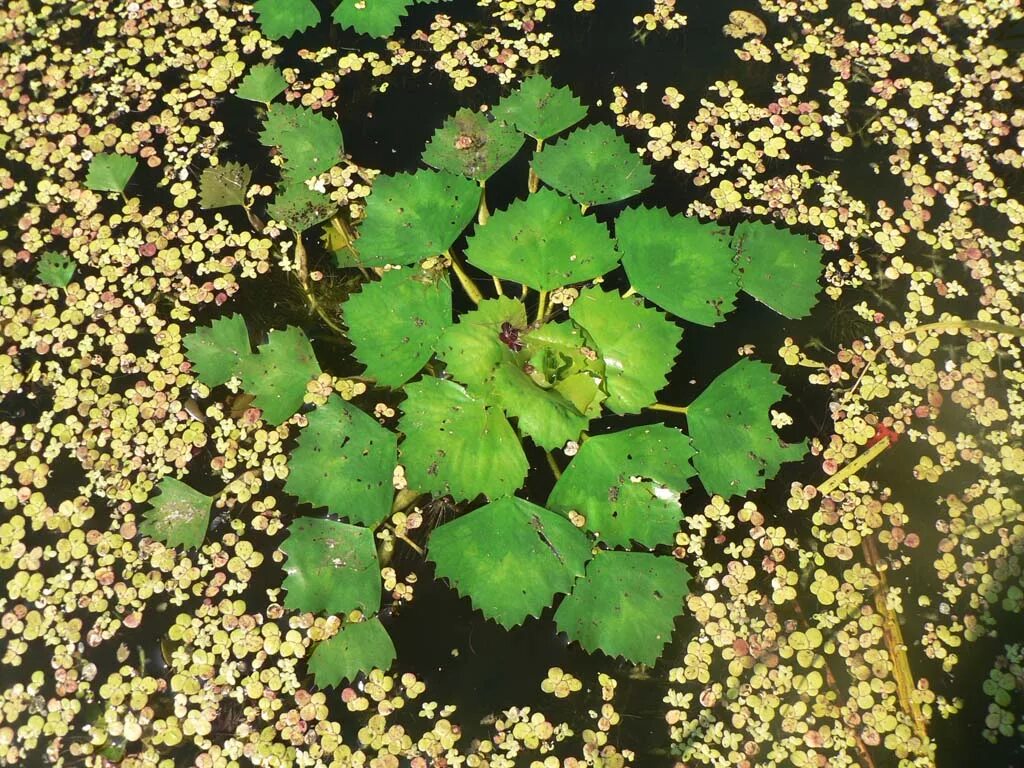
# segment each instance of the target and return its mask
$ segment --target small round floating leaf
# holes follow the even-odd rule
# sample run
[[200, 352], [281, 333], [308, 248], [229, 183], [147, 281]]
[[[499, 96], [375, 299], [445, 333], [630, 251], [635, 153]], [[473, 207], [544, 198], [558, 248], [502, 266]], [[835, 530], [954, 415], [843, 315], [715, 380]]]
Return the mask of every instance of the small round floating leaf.
[[156, 488], [160, 494], [150, 500], [151, 508], [144, 512], [139, 528], [143, 534], [172, 547], [198, 548], [202, 545], [208, 529], [213, 498], [199, 492], [175, 478], [169, 476], [162, 479]]
[[649, 547], [672, 543], [683, 515], [678, 497], [689, 488], [689, 481], [696, 473], [690, 462], [694, 452], [686, 435], [676, 429], [661, 425], [648, 425], [592, 437], [584, 442], [556, 484], [548, 500], [547, 507], [561, 513], [575, 511], [585, 518], [585, 527], [608, 545], [629, 547], [633, 541]]
[[200, 178], [200, 207], [205, 210], [245, 204], [247, 191], [251, 180], [252, 170], [248, 165], [232, 162], [224, 162], [204, 170]]
[[123, 155], [110, 153], [102, 153], [94, 156], [91, 160], [85, 182], [86, 187], [95, 191], [109, 191], [122, 193], [127, 185], [138, 164], [136, 158]]
[[519, 130], [538, 140], [544, 140], [574, 125], [586, 116], [587, 110], [568, 88], [555, 88], [550, 79], [542, 75], [533, 75], [522, 82], [519, 89], [502, 99], [493, 109], [495, 116], [513, 124]]
[[428, 377], [405, 387], [408, 396], [402, 407], [404, 414], [398, 427], [405, 437], [401, 447], [401, 458], [410, 487], [437, 495], [449, 494], [457, 500], [471, 500], [482, 494], [492, 499], [510, 495], [522, 485], [528, 469], [528, 463], [518, 439], [502, 411], [470, 396], [463, 388], [454, 382]]
[[38, 279], [44, 284], [57, 288], [66, 288], [73, 276], [77, 263], [65, 254], [50, 250], [45, 252], [39, 257], [36, 267]]
[[307, 109], [288, 104], [273, 103], [269, 107], [259, 139], [264, 146], [279, 148], [285, 160], [284, 173], [289, 180], [300, 182], [330, 169], [340, 160], [343, 147], [342, 133], [337, 122]]
[[529, 616], [538, 617], [557, 594], [569, 592], [577, 578], [583, 575], [586, 562], [591, 557], [591, 548], [586, 536], [564, 518], [520, 498], [506, 496], [434, 530], [429, 540], [429, 557], [436, 565], [437, 575], [448, 579], [459, 593], [470, 598], [474, 606], [486, 616], [508, 629], [520, 624]]
[[316, 507], [326, 507], [331, 514], [374, 528], [389, 515], [394, 494], [393, 475], [397, 460], [397, 437], [360, 409], [336, 396], [332, 396], [327, 403], [309, 414], [307, 426], [300, 432], [297, 446], [291, 453], [285, 490]]
[[599, 650], [610, 656], [620, 656], [634, 663], [654, 664], [671, 638], [675, 620], [683, 612], [690, 576], [685, 565], [672, 557], [657, 557], [651, 554], [612, 551], [597, 553], [587, 566], [585, 577], [577, 582], [572, 594], [564, 599], [555, 614], [557, 627], [589, 652]]
[[270, 424], [279, 424], [296, 412], [303, 402], [308, 382], [320, 375], [321, 371], [310, 343], [303, 331], [296, 327], [289, 327], [283, 330], [271, 330], [267, 342], [258, 348], [258, 354], [241, 357], [237, 371], [245, 390], [254, 396], [253, 406], [262, 409], [264, 419]]
[[387, 670], [396, 657], [395, 645], [378, 617], [362, 621], [346, 623], [336, 635], [317, 644], [308, 661], [308, 669], [314, 676], [315, 683], [319, 688], [336, 687], [343, 681], [354, 681], [357, 675], [369, 673], [373, 669]]
[[293, 231], [300, 233], [331, 217], [337, 211], [337, 206], [328, 195], [309, 188], [303, 183], [294, 181], [280, 186], [274, 201], [268, 207], [268, 213], [273, 220], [284, 224]]
[[354, 356], [366, 366], [366, 373], [381, 385], [396, 388], [402, 385], [423, 368], [433, 355], [440, 337], [452, 323], [452, 290], [447, 278], [433, 280], [415, 268], [385, 271], [379, 281], [365, 284], [360, 292], [350, 296], [343, 308], [345, 322], [349, 329], [349, 338], [355, 346]]
[[286, 594], [284, 605], [292, 610], [334, 614], [346, 613], [356, 609], [372, 614], [379, 608], [381, 596], [381, 579], [373, 531], [367, 528], [319, 518], [301, 517], [290, 523], [287, 539], [279, 546], [287, 557], [284, 568], [287, 575], [283, 583]]
[[268, 104], [279, 94], [287, 88], [287, 83], [282, 75], [272, 64], [257, 64], [250, 69], [239, 85], [235, 95], [246, 100]]
[[744, 358], [715, 379], [687, 409], [687, 422], [697, 456], [693, 459], [702, 483], [708, 492], [726, 497], [746, 495], [749, 491], [764, 487], [766, 481], [775, 476], [783, 463], [802, 459], [806, 449], [805, 443], [789, 445], [782, 442], [770, 423], [769, 408], [787, 393], [767, 363]]
[[623, 298], [615, 291], [607, 292], [596, 287], [585, 289], [570, 308], [570, 317], [586, 330], [597, 346], [597, 352], [605, 363], [608, 395], [605, 406], [619, 414], [636, 413], [656, 401], [656, 393], [665, 386], [682, 337], [682, 330], [668, 319], [661, 311], [645, 306], [640, 298]]
[[264, 35], [273, 40], [289, 37], [319, 23], [321, 16], [312, 0], [258, 0], [253, 5], [253, 10], [257, 15], [258, 22]]
[[514, 201], [508, 209], [494, 213], [486, 227], [478, 228], [469, 239], [466, 250], [466, 258], [476, 266], [500, 278], [519, 282], [537, 290], [549, 290], [598, 277], [613, 269], [618, 262], [618, 254], [606, 226], [592, 217], [583, 215], [569, 199], [551, 190], [543, 189], [523, 200]]
[[739, 286], [732, 250], [723, 229], [714, 223], [704, 223], [694, 218], [670, 214], [665, 209], [640, 207], [624, 211], [615, 222], [616, 236], [630, 284], [642, 295], [663, 309], [686, 320], [710, 327], [722, 321], [725, 315], [733, 309]]
[[536, 173], [545, 183], [570, 196], [581, 204], [595, 205], [619, 201], [633, 196], [648, 188], [654, 182], [651, 172], [622, 136], [609, 126], [601, 123], [577, 129], [566, 137], [546, 146], [534, 157], [533, 166]]
[[451, 173], [423, 169], [416, 172], [377, 177], [367, 202], [364, 221], [360, 228], [360, 235], [355, 244], [363, 266], [405, 265], [438, 255], [449, 249], [475, 215], [480, 197], [480, 188], [470, 180]]
[[819, 279], [823, 270], [821, 246], [812, 239], [764, 222], [749, 221], [738, 224], [732, 239], [732, 247], [736, 254], [740, 288], [785, 317], [796, 319], [808, 315], [816, 302], [816, 297], [820, 290]]
[[238, 373], [240, 361], [253, 356], [245, 323], [242, 315], [229, 315], [214, 320], [209, 327], [201, 326], [196, 328], [182, 339], [182, 343], [199, 381], [211, 388], [226, 382]]
[[489, 121], [485, 114], [464, 107], [447, 119], [427, 144], [422, 155], [423, 162], [432, 167], [471, 178], [478, 181], [485, 181], [510, 160], [522, 146], [524, 138], [509, 125], [501, 120]]
[[342, 0], [332, 13], [332, 19], [343, 28], [351, 29], [357, 33], [379, 38], [391, 35], [400, 24], [413, 0]]

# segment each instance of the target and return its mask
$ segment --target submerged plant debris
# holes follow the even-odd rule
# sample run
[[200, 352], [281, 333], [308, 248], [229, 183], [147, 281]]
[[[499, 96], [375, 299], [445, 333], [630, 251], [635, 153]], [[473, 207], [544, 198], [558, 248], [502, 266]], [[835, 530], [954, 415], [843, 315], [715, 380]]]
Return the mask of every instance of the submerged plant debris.
[[[889, 0], [837, 3], [767, 0], [724, 11], [666, 0], [340, 0], [258, 0], [253, 6], [167, 0], [89, 4], [52, 0], [0, 8], [0, 762], [14, 766], [470, 766], [560, 768], [587, 766], [931, 766], [977, 759], [1008, 766], [1024, 761], [1024, 459], [1022, 105], [1024, 11], [1016, 2]], [[479, 639], [496, 624], [513, 648], [532, 631], [567, 641], [542, 660], [496, 656]], [[477, 639], [430, 657], [430, 637], [458, 629], [434, 605], [471, 605]], [[498, 677], [452, 686], [460, 664], [481, 654]], [[718, 57], [723, 72], [710, 71], [692, 47], [701, 36]], [[440, 108], [429, 116], [403, 109], [427, 89]]]

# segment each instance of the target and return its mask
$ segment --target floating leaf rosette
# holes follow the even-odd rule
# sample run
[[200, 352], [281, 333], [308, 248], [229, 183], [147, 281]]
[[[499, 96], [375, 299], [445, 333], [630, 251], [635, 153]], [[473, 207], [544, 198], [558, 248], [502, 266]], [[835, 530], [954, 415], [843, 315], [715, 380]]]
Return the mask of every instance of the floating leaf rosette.
[[735, 252], [741, 289], [784, 316], [795, 319], [808, 315], [816, 302], [816, 296], [820, 289], [818, 281], [823, 269], [821, 246], [812, 239], [763, 222], [750, 221], [738, 224], [731, 242]]
[[338, 686], [343, 680], [354, 681], [358, 675], [368, 673], [373, 669], [388, 669], [396, 656], [394, 643], [378, 617], [356, 622], [346, 622], [336, 635], [317, 644], [309, 658], [308, 669], [313, 674], [316, 685], [321, 688]]
[[159, 494], [150, 500], [150, 508], [144, 513], [139, 528], [142, 533], [171, 547], [198, 548], [204, 541], [209, 524], [213, 497], [205, 495], [173, 477], [168, 476], [162, 479], [157, 487]]
[[485, 181], [512, 158], [523, 145], [523, 137], [508, 124], [501, 120], [489, 121], [484, 113], [465, 108], [452, 115], [435, 133], [424, 149], [422, 159], [428, 165], [437, 169], [465, 176], [481, 182]]
[[517, 90], [504, 98], [493, 109], [495, 116], [512, 124], [520, 131], [538, 140], [543, 141], [576, 124], [586, 116], [587, 110], [568, 88], [555, 88], [550, 79], [542, 75], [533, 75], [523, 81]]

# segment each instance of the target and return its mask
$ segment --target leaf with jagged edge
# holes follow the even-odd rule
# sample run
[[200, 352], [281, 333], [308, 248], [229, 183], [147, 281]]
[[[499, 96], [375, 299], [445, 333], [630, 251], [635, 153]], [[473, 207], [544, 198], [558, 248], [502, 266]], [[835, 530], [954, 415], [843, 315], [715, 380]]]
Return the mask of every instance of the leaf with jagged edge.
[[466, 248], [466, 258], [476, 266], [500, 278], [518, 282], [540, 291], [547, 291], [600, 276], [615, 268], [619, 257], [606, 225], [591, 216], [584, 216], [568, 198], [552, 190], [543, 189], [523, 200], [516, 200], [507, 209], [495, 212], [486, 227], [478, 228], [469, 239]]
[[719, 376], [687, 408], [687, 424], [697, 453], [693, 462], [707, 492], [725, 497], [746, 495], [749, 491], [764, 487], [767, 481], [775, 476], [783, 463], [802, 459], [807, 448], [804, 443], [789, 445], [783, 443], [772, 427], [769, 414], [771, 406], [787, 394], [768, 364], [744, 357]]
[[236, 97], [269, 105], [273, 99], [287, 88], [287, 83], [279, 70], [271, 64], [257, 64], [250, 68], [236, 90]]
[[432, 356], [442, 335], [452, 323], [452, 290], [447, 278], [433, 280], [416, 268], [385, 271], [379, 281], [365, 284], [359, 293], [352, 294], [343, 306], [343, 315], [349, 330], [348, 338], [355, 345], [354, 357], [366, 366], [366, 374], [376, 380], [379, 385], [395, 388], [400, 387], [422, 369]]
[[753, 297], [787, 318], [797, 319], [808, 315], [816, 303], [816, 297], [820, 290], [819, 279], [823, 270], [821, 246], [813, 239], [764, 222], [749, 221], [738, 224], [731, 242], [736, 255], [740, 288]]
[[76, 262], [65, 254], [50, 249], [39, 256], [36, 266], [37, 277], [41, 282], [52, 287], [64, 289], [69, 284], [75, 272]]
[[410, 488], [439, 495], [449, 494], [456, 500], [471, 500], [482, 494], [492, 499], [511, 494], [522, 485], [529, 466], [518, 438], [500, 408], [490, 407], [482, 400], [470, 396], [465, 389], [454, 382], [428, 377], [406, 386], [407, 398], [401, 406], [404, 413], [398, 427], [405, 437], [399, 449]]
[[232, 162], [225, 162], [206, 168], [200, 178], [200, 207], [205, 210], [245, 204], [246, 197], [252, 174], [252, 169], [244, 164]]
[[282, 585], [286, 592], [284, 603], [286, 608], [304, 612], [342, 614], [358, 609], [371, 614], [379, 609], [381, 597], [381, 581], [374, 534], [371, 529], [330, 520], [302, 516], [292, 521], [288, 529], [288, 536], [280, 546], [287, 559], [283, 567], [287, 575]]
[[245, 391], [254, 396], [253, 406], [262, 409], [264, 420], [272, 424], [279, 424], [296, 412], [303, 403], [308, 382], [320, 375], [321, 370], [309, 341], [304, 332], [296, 327], [290, 326], [283, 330], [271, 330], [267, 342], [259, 346], [257, 354], [241, 357], [237, 370]]
[[393, 478], [397, 460], [397, 436], [361, 410], [337, 396], [332, 396], [327, 402], [308, 415], [308, 424], [300, 431], [297, 447], [291, 452], [285, 490], [315, 507], [326, 507], [331, 514], [374, 529], [389, 515], [394, 495]]
[[253, 10], [256, 14], [260, 28], [265, 36], [274, 40], [289, 37], [319, 23], [321, 15], [312, 0], [257, 0], [253, 5]]
[[432, 167], [471, 178], [480, 182], [485, 181], [510, 160], [523, 145], [523, 137], [508, 124], [499, 120], [489, 121], [485, 114], [464, 107], [448, 118], [434, 134], [426, 146], [422, 155], [423, 162]]
[[337, 122], [308, 109], [289, 104], [272, 103], [268, 108], [262, 131], [259, 137], [261, 144], [268, 147], [278, 147], [285, 161], [283, 173], [288, 181], [300, 182], [328, 170], [340, 161], [343, 147], [343, 136]]
[[138, 165], [138, 161], [133, 157], [112, 153], [102, 153], [94, 156], [90, 162], [85, 181], [85, 186], [94, 191], [107, 191], [123, 193], [130, 179]]
[[435, 529], [430, 536], [428, 553], [435, 566], [436, 575], [447, 579], [460, 594], [469, 597], [475, 608], [507, 629], [517, 626], [529, 616], [539, 617], [542, 611], [551, 604], [555, 595], [569, 593], [576, 579], [582, 576], [592, 551], [587, 537], [564, 518], [520, 498], [504, 497]]
[[510, 122], [519, 130], [537, 140], [544, 140], [576, 124], [586, 116], [587, 110], [568, 88], [555, 88], [550, 79], [542, 75], [533, 75], [522, 82], [517, 90], [505, 97], [492, 109], [497, 118]]
[[199, 548], [204, 541], [209, 524], [211, 506], [215, 498], [203, 494], [171, 476], [166, 476], [157, 485], [158, 495], [150, 499], [150, 509], [144, 512], [139, 527], [141, 533], [170, 547]]
[[608, 397], [604, 406], [619, 414], [637, 413], [656, 401], [656, 393], [665, 386], [682, 338], [682, 330], [668, 319], [660, 310], [645, 306], [640, 298], [622, 298], [617, 291], [605, 292], [596, 286], [584, 290], [570, 308], [570, 317], [585, 329], [596, 345], [598, 354], [605, 362]]
[[591, 437], [584, 442], [552, 490], [546, 506], [553, 511], [567, 514], [573, 510], [585, 518], [584, 527], [610, 546], [629, 547], [634, 541], [651, 548], [673, 542], [682, 517], [680, 495], [688, 489], [690, 480], [697, 473], [689, 462], [694, 454], [689, 438], [679, 430], [662, 425], [647, 425]]
[[359, 261], [363, 266], [407, 265], [442, 253], [449, 249], [475, 215], [481, 194], [479, 187], [469, 179], [446, 172], [423, 169], [414, 172], [378, 177], [367, 200], [365, 214], [355, 246], [359, 254]]
[[185, 352], [199, 381], [212, 388], [225, 383], [238, 373], [241, 360], [253, 356], [245, 321], [241, 315], [228, 315], [215, 320], [208, 326], [199, 326], [182, 338], [182, 342]]
[[366, 674], [374, 669], [387, 670], [396, 658], [396, 652], [392, 639], [378, 617], [356, 622], [346, 622], [335, 636], [317, 643], [308, 661], [308, 669], [314, 676], [315, 683], [319, 688], [336, 687], [344, 680], [351, 682], [360, 674]]
[[671, 557], [660, 557], [645, 553], [599, 551], [587, 566], [585, 577], [577, 581], [573, 592], [563, 600], [555, 614], [557, 627], [589, 652], [599, 650], [610, 656], [620, 656], [634, 663], [654, 664], [670, 640], [673, 632], [675, 619], [683, 613], [690, 575], [685, 564]]
[[654, 179], [649, 169], [621, 135], [608, 125], [600, 123], [583, 128], [578, 128], [567, 136], [543, 148], [533, 159], [533, 168], [542, 181], [585, 205], [596, 205], [619, 201], [633, 196], [650, 187]]
[[332, 19], [344, 29], [351, 29], [357, 33], [377, 38], [390, 36], [400, 24], [413, 0], [342, 0], [332, 13]]
[[312, 189], [300, 182], [291, 182], [279, 186], [277, 195], [272, 203], [268, 205], [268, 213], [273, 220], [282, 223], [295, 232], [300, 233], [330, 218], [337, 211], [337, 206], [328, 195]]
[[717, 224], [700, 222], [697, 218], [669, 214], [666, 209], [641, 207], [625, 210], [616, 220], [615, 231], [624, 266], [632, 287], [646, 298], [663, 309], [688, 321], [708, 326], [716, 325], [734, 308], [736, 295], [739, 289], [737, 272], [727, 234]]

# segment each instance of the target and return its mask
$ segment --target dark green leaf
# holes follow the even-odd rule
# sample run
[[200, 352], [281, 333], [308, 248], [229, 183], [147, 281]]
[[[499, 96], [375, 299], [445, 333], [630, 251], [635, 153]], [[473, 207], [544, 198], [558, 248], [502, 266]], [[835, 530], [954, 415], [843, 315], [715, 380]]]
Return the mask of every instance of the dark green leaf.
[[413, 0], [342, 0], [333, 13], [331, 18], [343, 28], [351, 29], [357, 33], [379, 38], [391, 35], [401, 22]]
[[288, 104], [273, 103], [269, 106], [259, 141], [266, 147], [279, 147], [285, 161], [284, 172], [290, 182], [300, 182], [328, 170], [340, 161], [343, 144], [341, 129], [335, 121], [307, 109]]
[[253, 10], [257, 15], [258, 21], [263, 34], [274, 40], [285, 38], [319, 23], [321, 16], [312, 0], [257, 0], [253, 5]]
[[343, 681], [354, 681], [357, 675], [369, 673], [373, 669], [387, 670], [395, 659], [396, 653], [392, 640], [378, 617], [358, 622], [346, 622], [337, 635], [317, 644], [308, 661], [308, 669], [314, 676], [315, 683], [319, 688], [336, 687]]
[[239, 85], [236, 94], [239, 98], [262, 103], [268, 104], [279, 94], [287, 88], [287, 83], [282, 75], [274, 66], [267, 64], [257, 64], [250, 69]]
[[283, 330], [271, 330], [267, 342], [259, 347], [258, 354], [240, 358], [237, 370], [246, 391], [254, 396], [253, 406], [262, 409], [264, 420], [272, 424], [279, 424], [297, 411], [303, 402], [308, 382], [320, 375], [321, 371], [309, 341], [300, 328], [289, 327]]
[[76, 264], [70, 257], [65, 254], [50, 250], [43, 253], [39, 256], [36, 267], [38, 279], [44, 284], [57, 288], [65, 288], [70, 282], [74, 274]]
[[110, 153], [102, 153], [94, 156], [91, 160], [85, 182], [86, 187], [95, 191], [110, 191], [122, 194], [138, 164], [136, 158], [123, 155]]
[[160, 494], [150, 500], [151, 508], [144, 512], [139, 528], [142, 534], [172, 547], [198, 548], [202, 545], [208, 528], [213, 497], [205, 495], [173, 477], [167, 476], [162, 479], [157, 487]]
[[199, 381], [211, 388], [226, 382], [239, 372], [240, 360], [253, 356], [245, 323], [242, 315], [229, 315], [214, 320], [209, 327], [201, 326], [197, 327], [183, 338], [182, 343]]
[[549, 78], [541, 75], [533, 75], [522, 82], [518, 90], [503, 98], [493, 110], [496, 116], [513, 124], [521, 131], [539, 140], [545, 140], [577, 123], [586, 116], [587, 110], [568, 88], [555, 88]]
[[821, 246], [812, 239], [763, 222], [749, 221], [738, 225], [732, 239], [732, 246], [736, 254], [741, 289], [786, 317], [796, 319], [808, 315], [815, 304], [820, 288], [818, 281], [823, 269]]

